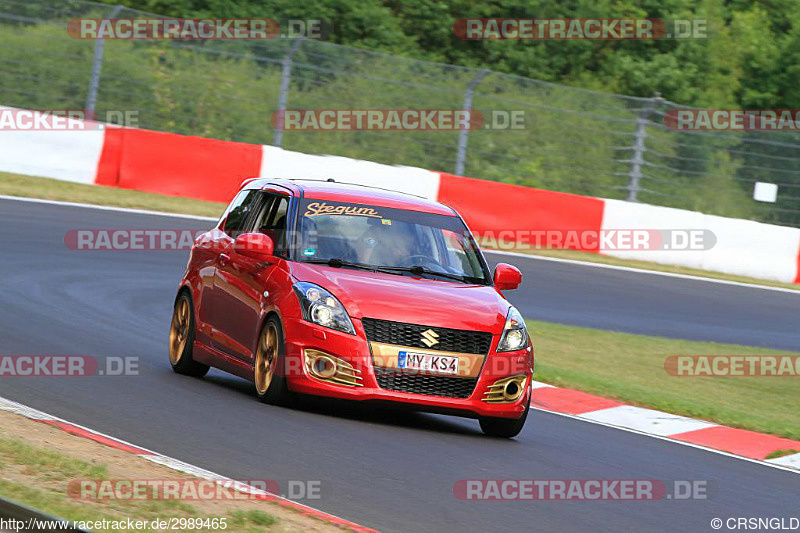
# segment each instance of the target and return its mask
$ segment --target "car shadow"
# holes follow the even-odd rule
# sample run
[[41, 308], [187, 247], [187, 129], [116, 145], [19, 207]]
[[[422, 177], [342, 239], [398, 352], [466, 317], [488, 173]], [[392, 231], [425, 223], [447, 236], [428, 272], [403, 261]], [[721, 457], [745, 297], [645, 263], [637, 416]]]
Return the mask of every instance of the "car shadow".
[[[485, 438], [476, 421], [468, 418], [449, 417], [411, 410], [407, 408], [388, 406], [349, 400], [302, 395], [296, 395], [292, 405], [284, 408], [316, 415], [397, 427]], [[254, 401], [258, 401], [256, 397], [254, 385], [246, 380], [233, 376], [214, 373], [202, 378], [205, 382], [223, 387], [246, 395]]]

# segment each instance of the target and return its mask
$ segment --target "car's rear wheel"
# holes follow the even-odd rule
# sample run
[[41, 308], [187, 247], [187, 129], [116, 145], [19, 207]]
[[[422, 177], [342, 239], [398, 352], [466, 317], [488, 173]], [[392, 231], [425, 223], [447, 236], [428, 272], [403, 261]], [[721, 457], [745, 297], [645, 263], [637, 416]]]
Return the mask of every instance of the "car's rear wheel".
[[209, 367], [193, 360], [192, 353], [193, 349], [195, 326], [192, 302], [188, 293], [184, 291], [180, 294], [175, 303], [169, 336], [169, 358], [172, 369], [177, 373], [197, 377], [202, 377], [208, 372]]
[[285, 353], [285, 348], [281, 324], [277, 318], [273, 316], [266, 321], [259, 338], [254, 359], [254, 381], [258, 398], [263, 402], [276, 405], [285, 405], [291, 402], [291, 395], [286, 382], [284, 359]]
[[503, 438], [511, 438], [517, 436], [521, 431], [525, 424], [530, 406], [530, 398], [529, 398], [523, 415], [518, 419], [514, 419], [491, 417], [486, 417], [478, 419], [482, 430], [487, 436]]

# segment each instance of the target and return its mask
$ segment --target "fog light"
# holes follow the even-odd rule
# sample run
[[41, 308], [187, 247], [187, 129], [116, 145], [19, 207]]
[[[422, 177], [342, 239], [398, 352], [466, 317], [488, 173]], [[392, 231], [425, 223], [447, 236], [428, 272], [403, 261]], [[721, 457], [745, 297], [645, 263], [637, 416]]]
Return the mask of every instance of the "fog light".
[[522, 393], [522, 389], [519, 383], [515, 380], [509, 380], [505, 385], [503, 391], [503, 396], [505, 400], [510, 401], [515, 401], [520, 397]]
[[321, 378], [326, 379], [335, 375], [337, 370], [337, 366], [334, 360], [325, 356], [321, 356], [314, 359], [312, 366], [314, 374]]
[[346, 361], [321, 351], [313, 349], [306, 349], [303, 351], [305, 362], [305, 366], [308, 373], [311, 377], [321, 381], [338, 385], [353, 387], [359, 387], [363, 386], [361, 372]]
[[523, 375], [519, 375], [500, 379], [491, 384], [487, 389], [481, 401], [492, 403], [511, 403], [519, 400], [525, 393], [527, 382], [527, 376]]

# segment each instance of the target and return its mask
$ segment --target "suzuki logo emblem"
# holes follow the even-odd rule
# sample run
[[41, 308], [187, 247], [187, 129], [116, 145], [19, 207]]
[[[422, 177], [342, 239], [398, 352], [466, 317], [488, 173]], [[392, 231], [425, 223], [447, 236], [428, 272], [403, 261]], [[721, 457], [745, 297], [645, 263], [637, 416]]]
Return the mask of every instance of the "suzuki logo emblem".
[[438, 339], [439, 335], [431, 329], [429, 329], [421, 334], [421, 340], [426, 346], [431, 347], [439, 343]]

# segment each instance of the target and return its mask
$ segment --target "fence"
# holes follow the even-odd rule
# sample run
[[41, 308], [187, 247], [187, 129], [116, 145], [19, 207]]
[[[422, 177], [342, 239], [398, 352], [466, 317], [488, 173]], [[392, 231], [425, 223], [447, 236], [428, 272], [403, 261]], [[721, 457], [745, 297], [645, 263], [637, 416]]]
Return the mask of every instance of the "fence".
[[[0, 0], [0, 105], [29, 108], [94, 109], [103, 120], [110, 111], [137, 110], [139, 127], [261, 144], [273, 144], [301, 152], [333, 154], [391, 164], [403, 164], [546, 189], [662, 205], [800, 227], [800, 135], [789, 132], [677, 132], [664, 126], [664, 114], [679, 106], [658, 97], [638, 98], [591, 91], [490, 71], [420, 61], [308, 39], [257, 41], [94, 41], [73, 39], [66, 34], [66, 22], [76, 17], [154, 18], [153, 14], [79, 0]], [[481, 129], [470, 131], [276, 131], [269, 121], [274, 111], [282, 109], [475, 109], [484, 113], [521, 111], [525, 117], [523, 129]], [[778, 202], [772, 204], [753, 201], [753, 186], [758, 180], [779, 184]]]

